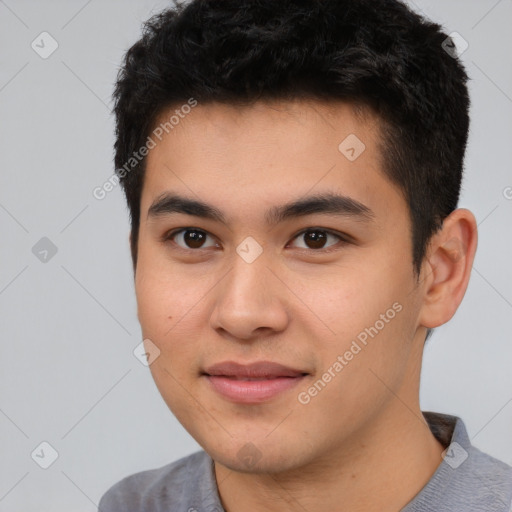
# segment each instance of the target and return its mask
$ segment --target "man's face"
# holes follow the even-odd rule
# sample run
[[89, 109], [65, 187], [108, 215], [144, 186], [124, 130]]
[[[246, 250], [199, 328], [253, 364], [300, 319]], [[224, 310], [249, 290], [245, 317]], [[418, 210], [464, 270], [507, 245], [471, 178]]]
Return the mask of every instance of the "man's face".
[[[348, 104], [328, 105], [316, 102], [274, 103], [238, 108], [217, 104], [195, 106], [149, 153], [142, 197], [136, 281], [138, 315], [149, 351], [159, 355], [149, 367], [162, 396], [180, 422], [214, 459], [234, 470], [280, 471], [296, 468], [353, 447], [389, 419], [410, 413], [403, 404], [415, 402], [424, 330], [417, 322], [423, 298], [413, 273], [410, 222], [406, 203], [397, 188], [384, 177], [377, 141], [377, 125], [374, 119], [362, 120]], [[256, 380], [207, 369], [225, 361], [246, 365], [263, 361], [277, 363], [295, 371], [276, 370]], [[167, 204], [147, 212], [165, 193], [207, 204], [222, 214], [223, 221]], [[329, 209], [321, 200], [307, 208], [281, 209], [284, 205], [329, 195], [345, 197]]]

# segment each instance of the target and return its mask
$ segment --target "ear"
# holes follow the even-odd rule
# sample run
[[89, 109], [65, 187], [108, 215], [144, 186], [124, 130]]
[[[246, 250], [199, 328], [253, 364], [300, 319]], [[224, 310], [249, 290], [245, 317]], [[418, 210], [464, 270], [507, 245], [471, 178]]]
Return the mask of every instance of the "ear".
[[419, 320], [420, 325], [429, 328], [435, 328], [447, 322], [453, 317], [465, 294], [468, 285], [477, 246], [477, 224], [474, 216], [468, 209], [457, 209], [445, 219], [441, 230], [433, 236], [428, 248], [426, 260], [422, 268], [420, 279], [423, 283], [423, 304], [420, 311]]

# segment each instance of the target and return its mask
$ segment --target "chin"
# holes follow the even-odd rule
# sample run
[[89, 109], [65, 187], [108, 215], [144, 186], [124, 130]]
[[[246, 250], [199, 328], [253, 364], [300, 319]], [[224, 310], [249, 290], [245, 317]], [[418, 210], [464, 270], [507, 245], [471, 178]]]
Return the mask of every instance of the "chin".
[[256, 474], [260, 473], [265, 474], [281, 473], [296, 469], [308, 461], [300, 461], [302, 455], [299, 451], [301, 447], [287, 446], [283, 446], [282, 442], [277, 446], [269, 442], [253, 442], [248, 440], [238, 441], [233, 440], [230, 446], [225, 445], [218, 445], [213, 448], [210, 446], [205, 446], [205, 451], [217, 462], [231, 470], [236, 472]]

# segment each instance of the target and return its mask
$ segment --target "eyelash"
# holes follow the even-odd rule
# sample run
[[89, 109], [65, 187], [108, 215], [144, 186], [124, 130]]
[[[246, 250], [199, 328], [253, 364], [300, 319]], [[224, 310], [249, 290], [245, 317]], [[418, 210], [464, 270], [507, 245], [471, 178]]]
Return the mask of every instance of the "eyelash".
[[[320, 249], [298, 248], [299, 250], [309, 252], [327, 254], [340, 249], [339, 245], [343, 246], [352, 243], [349, 236], [331, 230], [318, 227], [310, 227], [299, 232], [292, 237], [292, 241], [309, 232], [319, 232], [336, 237], [340, 241], [336, 244], [332, 245], [325, 249]], [[180, 250], [187, 252], [201, 252], [210, 248], [199, 248], [195, 249], [191, 248], [186, 249], [176, 244], [176, 242], [172, 239], [178, 234], [189, 231], [194, 231], [205, 234], [214, 238], [211, 234], [204, 230], [193, 227], [188, 227], [182, 228], [175, 229], [163, 235], [162, 240], [164, 244], [172, 243]]]

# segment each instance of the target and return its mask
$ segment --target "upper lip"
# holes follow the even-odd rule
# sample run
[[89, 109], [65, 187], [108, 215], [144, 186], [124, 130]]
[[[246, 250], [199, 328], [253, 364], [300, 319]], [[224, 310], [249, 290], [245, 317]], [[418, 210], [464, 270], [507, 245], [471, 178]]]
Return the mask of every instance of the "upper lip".
[[236, 377], [257, 378], [266, 377], [270, 378], [283, 377], [298, 377], [307, 374], [307, 372], [291, 368], [275, 362], [267, 361], [261, 361], [248, 364], [240, 364], [233, 361], [226, 361], [207, 367], [204, 371], [207, 375], [214, 376], [225, 376]]

